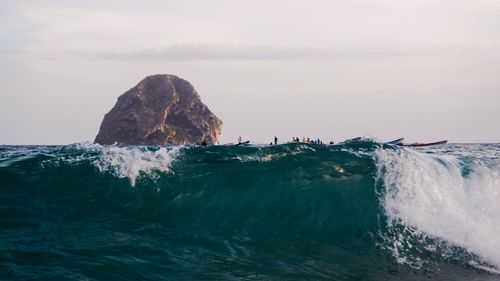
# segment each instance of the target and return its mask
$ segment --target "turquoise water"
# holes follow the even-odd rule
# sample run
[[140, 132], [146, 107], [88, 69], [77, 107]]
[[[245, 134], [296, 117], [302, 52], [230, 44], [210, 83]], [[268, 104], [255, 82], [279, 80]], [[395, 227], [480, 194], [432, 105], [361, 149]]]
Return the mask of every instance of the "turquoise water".
[[416, 150], [381, 144], [369, 139], [355, 139], [336, 145], [292, 144], [273, 146], [151, 147], [124, 147], [77, 144], [66, 146], [0, 146], [0, 280], [500, 280], [500, 178], [500, 145], [463, 144]]

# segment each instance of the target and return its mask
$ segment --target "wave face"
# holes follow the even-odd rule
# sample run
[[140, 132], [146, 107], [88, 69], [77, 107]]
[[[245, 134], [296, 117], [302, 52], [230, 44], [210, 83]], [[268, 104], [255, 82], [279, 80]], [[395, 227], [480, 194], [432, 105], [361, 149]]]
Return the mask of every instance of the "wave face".
[[78, 144], [66, 146], [0, 146], [0, 279], [131, 280], [423, 280], [499, 280], [500, 263], [500, 145], [450, 145], [436, 148], [413, 150], [378, 143], [369, 139], [354, 139], [338, 145], [316, 145], [292, 144], [273, 146], [151, 147], [125, 147]]

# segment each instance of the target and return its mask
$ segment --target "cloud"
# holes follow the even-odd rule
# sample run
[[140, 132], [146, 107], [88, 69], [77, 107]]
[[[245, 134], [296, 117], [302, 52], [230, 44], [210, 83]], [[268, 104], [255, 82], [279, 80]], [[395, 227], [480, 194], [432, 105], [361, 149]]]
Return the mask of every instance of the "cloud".
[[373, 1], [363, 0], [344, 1], [336, 0], [326, 1], [312, 0], [306, 4], [302, 1], [255, 0], [250, 3], [226, 0], [194, 1], [116, 1], [45, 1], [26, 1], [9, 7], [8, 22], [16, 26], [23, 26], [23, 32], [4, 32], [5, 42], [0, 48], [14, 55], [40, 59], [167, 60], [171, 61], [208, 60], [288, 60], [359, 59], [401, 56], [425, 56], [454, 54], [499, 53], [497, 47], [500, 43], [498, 16], [500, 12], [500, 4], [491, 2], [487, 5], [477, 5], [465, 0], [445, 0], [439, 3], [429, 0], [413, 2], [390, 0]]
[[200, 44], [177, 44], [161, 48], [149, 49], [142, 49], [134, 51], [110, 52], [85, 52], [69, 50], [54, 52], [45, 52], [41, 53], [34, 50], [26, 49], [4, 50], [13, 55], [22, 56], [40, 60], [76, 60], [99, 61], [218, 61], [271, 61], [316, 60], [320, 61], [335, 60], [361, 60], [386, 59], [400, 57], [441, 57], [452, 56], [456, 57], [479, 56], [498, 56], [500, 45], [476, 46], [461, 46], [457, 45], [441, 46], [427, 46], [423, 45], [409, 46], [386, 46], [382, 45], [365, 47], [366, 48], [353, 45], [325, 46], [305, 46], [301, 47], [289, 46], [258, 45], [252, 46], [230, 45]]
[[181, 61], [200, 60], [215, 61], [220, 60], [224, 61], [245, 60], [323, 60], [343, 58], [365, 58], [395, 56], [409, 56], [430, 55], [437, 52], [435, 50], [420, 48], [412, 50], [400, 50], [388, 48], [355, 49], [344, 46], [334, 47], [319, 47], [311, 46], [307, 47], [277, 46], [264, 45], [258, 46], [231, 46], [227, 45], [187, 44], [177, 44], [168, 47], [156, 49], [147, 49], [131, 52], [118, 52], [87, 54], [81, 54], [82, 58], [93, 60], [148, 60], [159, 61], [163, 60], [174, 61]]

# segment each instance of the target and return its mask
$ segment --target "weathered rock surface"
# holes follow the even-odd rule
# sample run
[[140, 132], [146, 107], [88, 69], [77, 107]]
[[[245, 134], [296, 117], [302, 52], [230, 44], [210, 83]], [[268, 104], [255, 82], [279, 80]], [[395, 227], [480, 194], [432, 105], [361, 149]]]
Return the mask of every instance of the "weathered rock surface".
[[200, 97], [189, 82], [173, 75], [164, 74], [148, 76], [131, 89], [119, 97], [114, 107], [105, 116], [101, 124], [99, 132], [94, 143], [105, 144], [128, 144], [133, 145], [196, 144], [204, 142], [211, 144], [216, 143], [221, 132], [222, 122], [201, 101]]

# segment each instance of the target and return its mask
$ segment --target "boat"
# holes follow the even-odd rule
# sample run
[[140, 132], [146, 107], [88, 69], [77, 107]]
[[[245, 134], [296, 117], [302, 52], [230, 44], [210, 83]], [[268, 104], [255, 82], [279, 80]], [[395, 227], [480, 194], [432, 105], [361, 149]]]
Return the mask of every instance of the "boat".
[[240, 142], [236, 144], [233, 145], [238, 146], [248, 144], [251, 142], [249, 141], [243, 141], [245, 142]]
[[441, 140], [443, 141], [439, 141], [430, 143], [418, 143], [406, 144], [402, 144], [402, 146], [409, 147], [422, 147], [431, 146], [442, 145], [447, 144], [447, 140]]
[[404, 138], [400, 138], [395, 140], [387, 142], [385, 143], [387, 144], [398, 145], [402, 145], [403, 143]]

